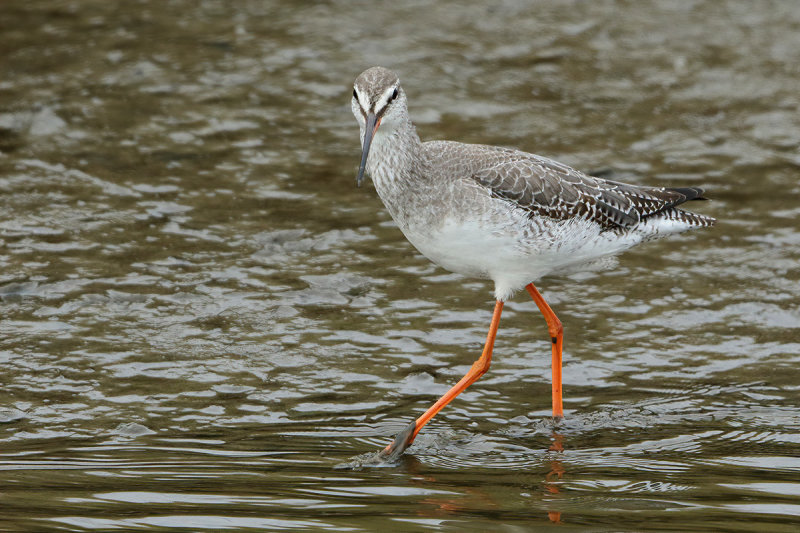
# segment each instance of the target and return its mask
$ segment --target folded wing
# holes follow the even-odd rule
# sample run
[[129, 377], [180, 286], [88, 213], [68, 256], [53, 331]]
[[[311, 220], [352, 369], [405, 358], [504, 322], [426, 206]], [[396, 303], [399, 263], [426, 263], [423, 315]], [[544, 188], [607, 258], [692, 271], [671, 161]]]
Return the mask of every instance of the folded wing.
[[474, 169], [472, 178], [490, 190], [493, 196], [507, 200], [537, 216], [544, 216], [559, 220], [565, 220], [579, 217], [595, 222], [605, 229], [625, 229], [634, 227], [644, 219], [669, 210], [687, 201], [703, 199], [703, 190], [695, 187], [671, 188], [642, 187], [593, 177], [549, 159], [515, 150], [486, 146], [481, 167]]

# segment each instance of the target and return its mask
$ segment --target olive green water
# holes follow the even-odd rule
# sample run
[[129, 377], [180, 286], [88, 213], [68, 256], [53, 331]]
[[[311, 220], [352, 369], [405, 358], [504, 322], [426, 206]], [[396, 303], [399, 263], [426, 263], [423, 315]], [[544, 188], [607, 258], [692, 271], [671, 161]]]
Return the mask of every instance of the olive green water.
[[[800, 521], [800, 6], [795, 2], [502, 2], [373, 4], [369, 2], [3, 1], [0, 15], [0, 531], [527, 531], [540, 528], [561, 531], [797, 531]], [[704, 186], [712, 201], [691, 206], [720, 220], [717, 227], [642, 246], [623, 255], [614, 270], [542, 279], [539, 286], [565, 324], [565, 421], [549, 419], [549, 341], [544, 321], [524, 293], [506, 306], [490, 372], [431, 422], [399, 464], [348, 469], [336, 467], [381, 447], [461, 376], [480, 352], [493, 303], [490, 284], [448, 274], [417, 254], [395, 228], [371, 186], [355, 189], [359, 132], [348, 107], [354, 76], [376, 63], [400, 72], [421, 137], [515, 146], [624, 181], [649, 185]]]

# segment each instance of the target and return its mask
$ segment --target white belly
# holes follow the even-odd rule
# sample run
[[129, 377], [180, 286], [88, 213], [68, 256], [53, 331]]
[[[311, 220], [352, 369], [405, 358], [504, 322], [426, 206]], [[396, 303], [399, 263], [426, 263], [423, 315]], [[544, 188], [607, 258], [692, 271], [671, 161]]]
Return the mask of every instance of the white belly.
[[539, 225], [526, 218], [499, 227], [485, 221], [448, 221], [439, 228], [426, 231], [404, 230], [406, 237], [426, 257], [446, 269], [466, 276], [490, 279], [495, 281], [495, 298], [506, 300], [516, 291], [550, 273], [574, 265], [583, 264], [622, 250], [638, 241], [635, 237], [628, 240], [605, 238], [597, 225], [579, 220], [564, 222], [551, 222], [546, 225]]

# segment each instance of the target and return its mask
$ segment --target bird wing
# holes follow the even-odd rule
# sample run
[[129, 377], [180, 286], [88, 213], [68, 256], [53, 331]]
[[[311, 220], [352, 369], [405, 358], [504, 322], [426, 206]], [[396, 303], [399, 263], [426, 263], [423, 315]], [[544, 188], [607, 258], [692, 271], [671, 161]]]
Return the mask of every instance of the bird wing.
[[703, 190], [699, 188], [661, 188], [636, 186], [590, 176], [553, 160], [516, 150], [482, 145], [474, 145], [464, 155], [470, 160], [471, 178], [490, 190], [493, 196], [509, 201], [534, 215], [563, 220], [579, 217], [596, 222], [605, 229], [634, 227], [644, 218], [661, 212], [693, 199], [702, 199]]

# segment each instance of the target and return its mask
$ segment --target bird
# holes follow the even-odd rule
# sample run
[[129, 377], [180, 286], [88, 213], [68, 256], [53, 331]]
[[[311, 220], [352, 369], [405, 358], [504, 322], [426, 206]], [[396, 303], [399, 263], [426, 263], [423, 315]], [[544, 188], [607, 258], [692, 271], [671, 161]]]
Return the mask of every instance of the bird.
[[495, 303], [483, 352], [460, 381], [394, 438], [379, 454], [395, 460], [411, 445], [421, 429], [431, 418], [489, 369], [503, 305], [517, 291], [525, 288], [546, 320], [551, 342], [552, 388], [552, 413], [555, 420], [563, 419], [562, 378], [563, 325], [534, 284], [542, 277], [567, 268], [579, 269], [638, 244], [690, 229], [714, 226], [716, 219], [677, 208], [686, 202], [707, 199], [700, 187], [654, 187], [634, 185], [592, 176], [551, 159], [511, 148], [437, 140], [422, 142], [409, 115], [407, 96], [395, 71], [379, 66], [366, 69], [355, 80], [350, 107], [360, 128], [361, 158], [355, 182], [360, 188], [366, 171], [386, 209], [405, 237], [420, 253], [439, 266], [464, 276], [493, 281]]

